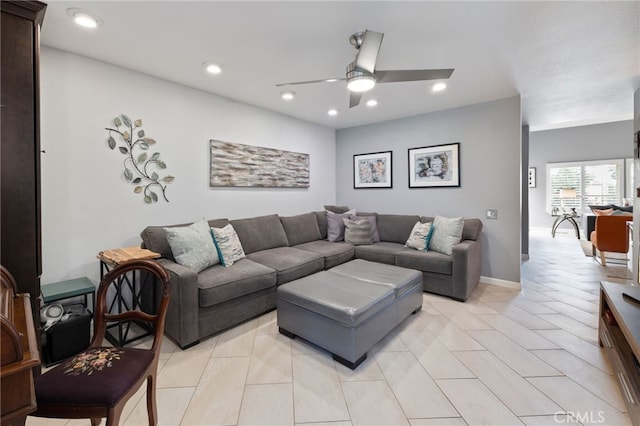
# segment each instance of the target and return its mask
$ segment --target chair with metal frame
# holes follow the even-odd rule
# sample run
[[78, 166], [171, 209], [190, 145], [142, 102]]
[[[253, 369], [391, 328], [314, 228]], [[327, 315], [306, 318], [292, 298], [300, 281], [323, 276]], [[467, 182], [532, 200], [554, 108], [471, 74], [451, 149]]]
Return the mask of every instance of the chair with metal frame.
[[[32, 416], [56, 418], [90, 418], [93, 426], [99, 424], [101, 418], [106, 417], [106, 426], [119, 425], [121, 414], [129, 398], [136, 393], [145, 380], [147, 384], [147, 406], [149, 425], [157, 425], [156, 389], [158, 361], [170, 295], [170, 280], [167, 272], [158, 262], [147, 260], [135, 260], [116, 267], [101, 280], [97, 293], [94, 326], [94, 336], [89, 348], [63, 362], [35, 379], [37, 410]], [[144, 281], [160, 287], [161, 300], [155, 313], [148, 313], [137, 310], [111, 314], [107, 310], [107, 291], [122, 275], [135, 270], [154, 278]], [[154, 324], [153, 344], [149, 349], [102, 346], [108, 322], [134, 320]]]
[[606, 266], [606, 257], [605, 252], [627, 253], [629, 250], [629, 232], [627, 226], [627, 222], [633, 220], [633, 216], [625, 215], [601, 215], [596, 216], [595, 229], [591, 234], [592, 252], [594, 258], [599, 251], [602, 266]]

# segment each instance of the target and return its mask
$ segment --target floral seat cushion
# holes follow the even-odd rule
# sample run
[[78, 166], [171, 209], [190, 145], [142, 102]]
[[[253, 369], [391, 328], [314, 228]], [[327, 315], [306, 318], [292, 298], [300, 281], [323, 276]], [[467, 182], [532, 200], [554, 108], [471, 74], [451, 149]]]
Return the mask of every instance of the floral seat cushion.
[[136, 381], [140, 379], [153, 357], [153, 352], [148, 350], [128, 348], [99, 347], [88, 349], [61, 363], [46, 374], [35, 378], [36, 401], [40, 404], [53, 405], [57, 404], [64, 405], [72, 404], [85, 406], [96, 405], [105, 405], [113, 407], [122, 396]]

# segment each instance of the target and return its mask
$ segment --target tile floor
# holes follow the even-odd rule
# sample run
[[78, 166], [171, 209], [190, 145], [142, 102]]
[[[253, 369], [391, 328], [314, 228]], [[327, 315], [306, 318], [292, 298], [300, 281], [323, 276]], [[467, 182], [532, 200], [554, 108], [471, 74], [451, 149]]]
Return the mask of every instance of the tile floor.
[[[299, 339], [291, 340], [278, 334], [275, 311], [213, 337], [183, 352], [166, 338], [163, 346], [158, 385], [159, 425], [404, 425], [421, 426], [486, 425], [631, 424], [616, 382], [597, 342], [597, 324], [599, 280], [610, 279], [597, 262], [585, 256], [576, 239], [568, 233], [551, 238], [548, 231], [536, 230], [531, 233], [530, 259], [522, 264], [522, 291], [480, 284], [465, 304], [425, 293], [423, 310], [407, 320], [372, 350], [367, 361], [354, 372], [333, 361], [327, 353]], [[142, 389], [126, 407], [121, 423], [125, 425], [146, 425], [146, 406]], [[28, 417], [27, 425], [89, 424], [85, 421], [69, 421]]]

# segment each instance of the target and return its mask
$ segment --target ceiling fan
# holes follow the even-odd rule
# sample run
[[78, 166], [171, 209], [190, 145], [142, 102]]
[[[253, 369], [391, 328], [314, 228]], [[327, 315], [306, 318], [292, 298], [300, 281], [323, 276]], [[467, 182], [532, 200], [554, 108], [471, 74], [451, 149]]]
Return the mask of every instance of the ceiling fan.
[[354, 107], [358, 105], [364, 92], [373, 88], [377, 83], [417, 81], [444, 79], [448, 79], [455, 69], [394, 70], [379, 70], [375, 68], [377, 58], [384, 34], [377, 32], [366, 30], [362, 32], [358, 32], [351, 35], [349, 42], [358, 50], [356, 59], [347, 66], [345, 78], [335, 78], [275, 84], [277, 87], [346, 80], [350, 92], [349, 107]]

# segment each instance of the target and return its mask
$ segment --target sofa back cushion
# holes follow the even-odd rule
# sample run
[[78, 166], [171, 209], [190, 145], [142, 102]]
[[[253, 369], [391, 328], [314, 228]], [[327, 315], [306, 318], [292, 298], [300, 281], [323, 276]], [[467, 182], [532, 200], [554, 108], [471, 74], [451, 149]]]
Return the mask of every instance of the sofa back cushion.
[[241, 242], [245, 254], [248, 254], [272, 248], [281, 247], [285, 247], [289, 245], [286, 233], [278, 215], [274, 214], [272, 215], [262, 216], [251, 218], [232, 220], [230, 222], [233, 226]]
[[462, 234], [462, 240], [478, 240], [483, 227], [483, 223], [479, 219], [475, 218], [465, 218], [464, 223]]
[[[480, 236], [481, 231], [483, 227], [483, 223], [479, 219], [475, 218], [465, 218], [463, 227], [462, 236], [462, 240], [478, 240]], [[435, 217], [426, 217], [424, 216], [419, 220], [423, 223], [433, 222]]]
[[[175, 261], [169, 244], [167, 238], [166, 233], [163, 228], [183, 227], [191, 225], [191, 223], [182, 223], [180, 224], [175, 224], [167, 226], [148, 226], [142, 231], [140, 235], [142, 239], [142, 247], [158, 253], [163, 257]], [[229, 223], [228, 219], [215, 219], [207, 221], [210, 227], [223, 227]]]
[[327, 219], [327, 215], [326, 211], [316, 211], [312, 213], [314, 213], [316, 217], [321, 236], [321, 239], [327, 239], [328, 225]]
[[377, 217], [377, 224], [380, 240], [384, 242], [392, 242], [399, 243], [404, 245], [409, 237], [414, 226], [420, 219], [420, 217], [416, 215], [403, 215], [379, 214]]
[[305, 243], [322, 239], [316, 216], [313, 212], [289, 217], [280, 217], [280, 220], [283, 226], [290, 246], [293, 246]]

